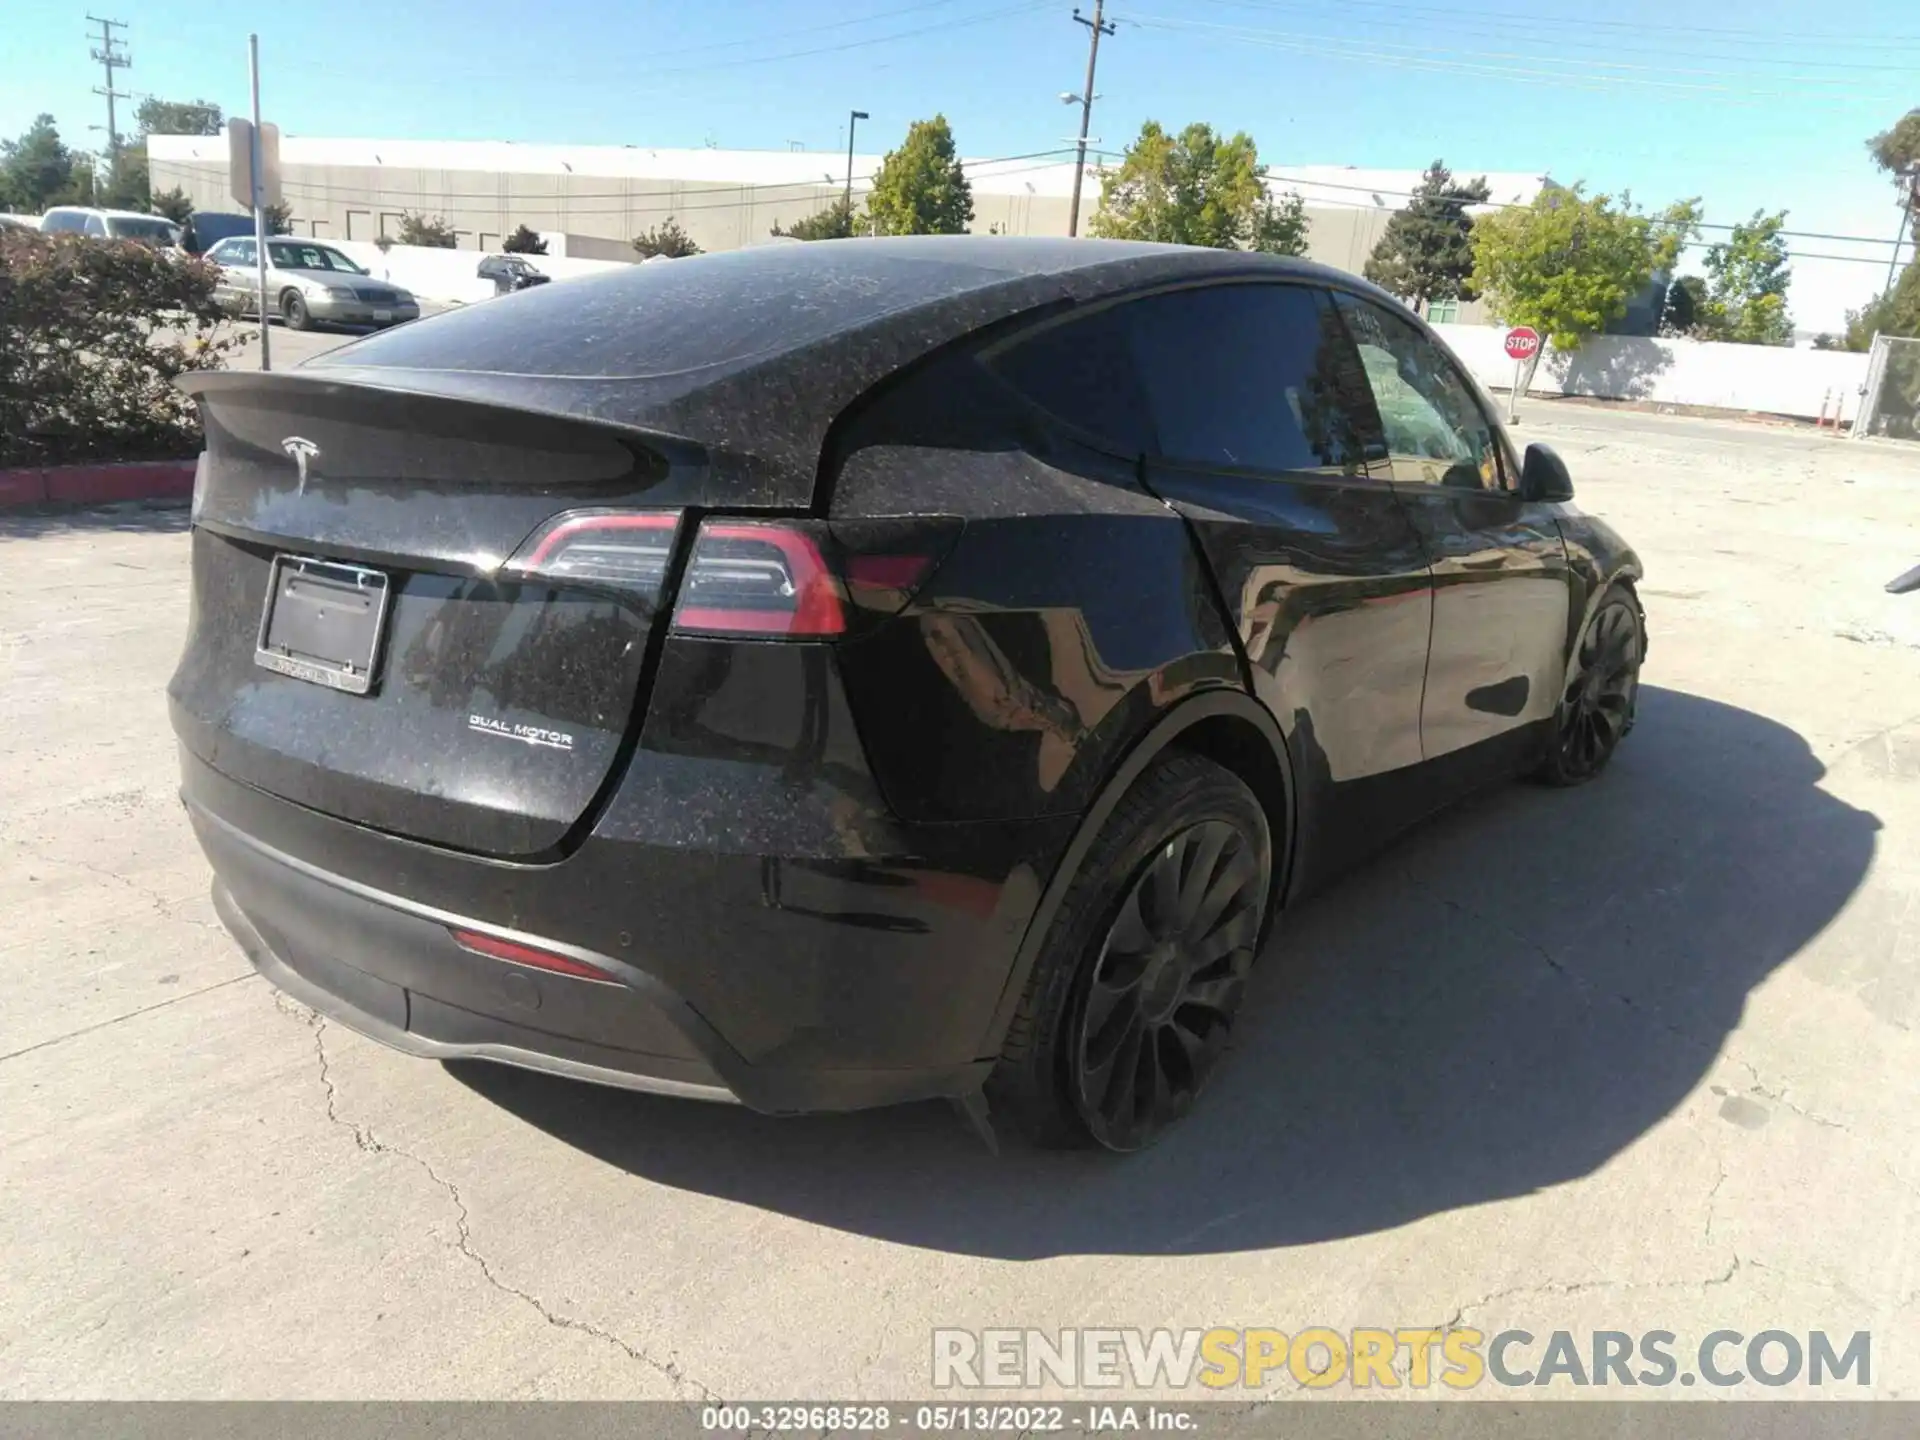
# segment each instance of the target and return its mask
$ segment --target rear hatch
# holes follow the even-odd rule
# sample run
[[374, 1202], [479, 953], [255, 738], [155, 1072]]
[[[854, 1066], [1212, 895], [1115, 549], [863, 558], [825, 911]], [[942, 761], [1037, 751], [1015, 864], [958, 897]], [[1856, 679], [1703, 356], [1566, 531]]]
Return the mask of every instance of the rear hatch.
[[709, 489], [706, 452], [679, 438], [304, 375], [228, 375], [196, 381], [208, 442], [196, 491], [190, 637], [169, 691], [180, 741], [221, 773], [304, 806], [399, 835], [489, 855], [527, 859], [557, 855], [609, 781], [640, 708], [684, 511]]

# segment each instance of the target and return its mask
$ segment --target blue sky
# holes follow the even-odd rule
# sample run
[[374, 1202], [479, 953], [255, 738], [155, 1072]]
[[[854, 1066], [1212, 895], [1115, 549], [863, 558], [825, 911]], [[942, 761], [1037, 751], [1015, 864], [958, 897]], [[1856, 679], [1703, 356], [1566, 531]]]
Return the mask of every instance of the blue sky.
[[[1295, 163], [1418, 168], [1438, 156], [1457, 170], [1531, 170], [1658, 204], [1700, 194], [1713, 222], [1786, 207], [1793, 229], [1890, 239], [1897, 220], [1891, 189], [1867, 162], [1862, 140], [1920, 102], [1920, 12], [1910, 0], [1859, 0], [1844, 7], [1801, 0], [1616, 0], [1492, 0], [1493, 10], [1455, 0], [1141, 0], [1109, 6], [1119, 32], [1102, 45], [1094, 134], [1116, 150], [1145, 118], [1249, 130], [1276, 173]], [[326, 6], [264, 7], [223, 0], [117, 0], [134, 66], [119, 83], [137, 92], [247, 106], [246, 33], [262, 34], [264, 112], [290, 134], [770, 148], [843, 149], [846, 110], [863, 108], [862, 150], [894, 144], [911, 119], [944, 110], [968, 155], [1026, 154], [1062, 144], [1075, 117], [1056, 97], [1083, 79], [1086, 31], [1071, 21], [1072, 0], [716, 0], [608, 5], [575, 0], [331, 0]], [[0, 135], [18, 134], [38, 111], [52, 111], [71, 142], [98, 146], [100, 68], [88, 59], [87, 4], [40, 0], [11, 6], [0, 56]], [[1830, 327], [1883, 282], [1889, 249], [1799, 238], [1796, 251], [1881, 256], [1881, 265], [1801, 260], [1791, 301], [1802, 327]]]

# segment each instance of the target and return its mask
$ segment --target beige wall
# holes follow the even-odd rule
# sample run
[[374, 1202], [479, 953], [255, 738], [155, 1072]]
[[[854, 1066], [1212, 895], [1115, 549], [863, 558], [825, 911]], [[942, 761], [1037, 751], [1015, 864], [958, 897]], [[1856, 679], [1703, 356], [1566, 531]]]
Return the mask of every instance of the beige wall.
[[[724, 250], [764, 241], [775, 223], [789, 225], [830, 205], [843, 191], [823, 177], [819, 185], [784, 187], [577, 175], [334, 165], [288, 165], [283, 188], [299, 235], [365, 241], [396, 233], [403, 213], [441, 215], [454, 226], [462, 249], [493, 250], [522, 222], [537, 231], [566, 233], [569, 254], [594, 258], [630, 258], [629, 239], [672, 216], [704, 250]], [[1358, 274], [1392, 213], [1382, 208], [1308, 207], [1310, 258]], [[976, 193], [974, 231], [1020, 235], [1065, 235], [1070, 201], [1063, 196]], [[199, 209], [233, 211], [224, 163], [155, 159], [150, 164], [155, 192], [179, 186]], [[1083, 219], [1091, 216], [1100, 186], [1090, 175], [1083, 202]], [[1457, 319], [1470, 324], [1480, 319], [1482, 306], [1463, 304]]]

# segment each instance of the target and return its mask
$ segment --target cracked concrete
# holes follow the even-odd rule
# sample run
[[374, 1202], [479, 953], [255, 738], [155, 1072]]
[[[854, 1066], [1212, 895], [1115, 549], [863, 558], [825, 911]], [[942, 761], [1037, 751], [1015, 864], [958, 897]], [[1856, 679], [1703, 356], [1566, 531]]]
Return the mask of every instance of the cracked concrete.
[[[1874, 1332], [1874, 1395], [1919, 1390], [1920, 929], [1920, 604], [1877, 589], [1920, 554], [1920, 458], [1786, 432], [1533, 404], [1523, 429], [1563, 448], [1586, 505], [1614, 520], [1646, 555], [1652, 644], [1641, 723], [1610, 775], [1579, 792], [1508, 789], [1432, 824], [1280, 927], [1223, 1075], [1181, 1134], [1137, 1157], [986, 1155], [941, 1106], [792, 1122], [397, 1056], [271, 993], [221, 932], [178, 804], [163, 692], [185, 619], [185, 539], [178, 511], [0, 521], [0, 1166], [0, 1397], [924, 1397], [934, 1326], [1416, 1326], [1677, 1332], [1684, 1346], [1715, 1329]], [[1896, 637], [1861, 646], [1834, 631]]]
[[659, 1373], [682, 1392], [690, 1391], [701, 1400], [716, 1401], [721, 1398], [685, 1374], [675, 1362], [656, 1359], [615, 1334], [571, 1316], [557, 1312], [537, 1296], [510, 1283], [498, 1274], [494, 1264], [474, 1246], [470, 1211], [455, 1183], [438, 1173], [430, 1161], [403, 1148], [385, 1144], [368, 1128], [345, 1117], [340, 1110], [340, 1093], [332, 1075], [325, 1039], [329, 1022], [324, 1017], [283, 997], [276, 996], [276, 1007], [311, 1028], [328, 1122], [348, 1130], [361, 1151], [398, 1155], [416, 1164], [446, 1195], [455, 1212], [456, 1235], [451, 1244], [463, 1256], [473, 1263], [493, 1288], [534, 1309], [549, 1325], [590, 1335], [618, 1349], [630, 1359]]

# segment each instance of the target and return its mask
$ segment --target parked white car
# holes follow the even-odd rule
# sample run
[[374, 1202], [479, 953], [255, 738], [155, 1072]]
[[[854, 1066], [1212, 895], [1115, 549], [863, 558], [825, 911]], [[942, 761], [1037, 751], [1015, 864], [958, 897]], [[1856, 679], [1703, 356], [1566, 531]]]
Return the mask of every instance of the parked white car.
[[89, 207], [57, 207], [47, 211], [38, 221], [38, 228], [44, 233], [76, 233], [107, 239], [134, 240], [167, 248], [177, 248], [182, 240], [180, 228], [164, 216]]

